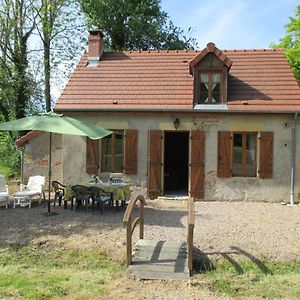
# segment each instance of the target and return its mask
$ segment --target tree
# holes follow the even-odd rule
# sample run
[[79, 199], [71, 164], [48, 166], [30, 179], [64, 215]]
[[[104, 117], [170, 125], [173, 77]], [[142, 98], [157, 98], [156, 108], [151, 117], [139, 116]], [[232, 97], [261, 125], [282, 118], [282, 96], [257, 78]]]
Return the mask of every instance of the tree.
[[167, 13], [161, 10], [160, 4], [160, 0], [79, 0], [82, 10], [86, 14], [89, 26], [97, 27], [103, 31], [105, 40], [105, 46], [110, 50], [116, 51], [127, 50], [167, 49], [186, 49], [193, 48], [196, 44], [194, 39], [185, 37], [182, 30], [169, 21]]
[[286, 35], [280, 39], [280, 44], [272, 44], [271, 47], [282, 48], [285, 50], [285, 54], [298, 81], [300, 84], [300, 5], [298, 5], [295, 12], [295, 17], [290, 17], [290, 22], [286, 26]]
[[[0, 75], [3, 80], [1, 83], [1, 89], [2, 89], [0, 97], [1, 103], [1, 110], [4, 120], [7, 120], [14, 117], [21, 118], [25, 116], [25, 111], [31, 96], [33, 82], [31, 74], [28, 71], [28, 51], [27, 47], [28, 41], [34, 29], [34, 25], [32, 22], [28, 22], [28, 17], [32, 12], [30, 8], [31, 1], [13, 0], [2, 0], [0, 3], [0, 25], [1, 29], [0, 42]], [[8, 99], [11, 95], [14, 101]], [[34, 15], [30, 16], [34, 19]]]
[[[51, 111], [51, 73], [56, 66], [64, 60], [73, 60], [73, 58], [81, 48], [78, 44], [81, 40], [80, 36], [83, 34], [77, 29], [82, 28], [83, 21], [80, 22], [78, 16], [79, 11], [77, 5], [77, 3], [71, 0], [37, 0], [34, 7], [37, 12], [40, 21], [37, 27], [38, 32], [42, 42], [43, 48], [44, 81], [44, 92], [46, 107], [46, 111]], [[59, 50], [64, 49], [63, 52]], [[57, 64], [54, 63], [55, 60]]]
[[36, 8], [41, 21], [41, 30], [39, 30], [39, 34], [41, 38], [43, 45], [43, 53], [44, 75], [44, 83], [45, 87], [44, 92], [46, 108], [46, 111], [51, 111], [51, 103], [50, 80], [50, 50], [51, 42], [54, 37], [53, 31], [55, 26], [55, 22], [59, 13], [59, 12], [65, 1], [63, 0], [53, 0], [55, 1], [47, 0], [41, 0], [40, 6]]

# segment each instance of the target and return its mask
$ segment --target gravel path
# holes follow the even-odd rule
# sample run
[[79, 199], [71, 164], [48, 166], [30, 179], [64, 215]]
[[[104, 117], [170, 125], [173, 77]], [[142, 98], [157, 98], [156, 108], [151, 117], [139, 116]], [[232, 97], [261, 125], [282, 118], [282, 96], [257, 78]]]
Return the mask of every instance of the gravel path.
[[[262, 203], [222, 202], [197, 202], [195, 206], [195, 217], [194, 244], [205, 255], [220, 255], [236, 253], [242, 257], [270, 258], [276, 260], [300, 260], [300, 205], [292, 207], [279, 204]], [[39, 206], [35, 206], [30, 209], [26, 208], [8, 209], [0, 208], [0, 245], [15, 243], [25, 244], [30, 243], [50, 243], [81, 248], [103, 247], [108, 250], [113, 249], [116, 254], [116, 259], [125, 258], [126, 233], [122, 223], [124, 210], [106, 210], [104, 216], [97, 212], [93, 214], [84, 212], [76, 212], [57, 207], [53, 210], [59, 214], [47, 217], [43, 214], [47, 211], [46, 204]], [[185, 240], [187, 232], [186, 226], [187, 222], [187, 211], [182, 209], [156, 209], [148, 205], [145, 211], [145, 238], [160, 240]]]

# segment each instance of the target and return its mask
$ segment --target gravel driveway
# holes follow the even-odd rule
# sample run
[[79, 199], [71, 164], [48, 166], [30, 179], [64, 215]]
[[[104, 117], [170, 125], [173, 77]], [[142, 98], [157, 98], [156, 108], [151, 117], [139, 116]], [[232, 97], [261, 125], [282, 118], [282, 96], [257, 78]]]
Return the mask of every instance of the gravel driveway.
[[[201, 253], [208, 256], [213, 255], [218, 256], [235, 253], [241, 257], [246, 256], [260, 259], [267, 258], [278, 260], [300, 260], [300, 206], [289, 207], [285, 205], [268, 203], [216, 202], [196, 202], [195, 207], [195, 218], [194, 243]], [[24, 244], [51, 244], [63, 247], [87, 248], [102, 247], [108, 251], [114, 249], [116, 260], [125, 260], [126, 233], [122, 223], [124, 210], [107, 209], [102, 216], [98, 211], [94, 214], [82, 211], [76, 212], [58, 207], [52, 209], [59, 214], [52, 216], [45, 216], [46, 204], [30, 208], [0, 209], [0, 245], [15, 243]], [[148, 205], [145, 211], [145, 238], [160, 240], [186, 240], [187, 211], [183, 209], [156, 209]]]

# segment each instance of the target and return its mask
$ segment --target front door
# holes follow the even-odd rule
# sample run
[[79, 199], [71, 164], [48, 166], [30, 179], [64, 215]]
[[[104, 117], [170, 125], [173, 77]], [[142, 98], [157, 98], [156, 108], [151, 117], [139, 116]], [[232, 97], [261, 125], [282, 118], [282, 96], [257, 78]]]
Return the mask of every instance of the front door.
[[189, 156], [189, 132], [166, 131], [164, 135], [164, 165], [163, 163], [164, 179], [163, 181], [164, 185], [164, 196], [187, 196], [188, 192]]
[[154, 199], [161, 195], [172, 196], [179, 196], [188, 195], [196, 199], [200, 199], [204, 198], [204, 183], [205, 169], [204, 165], [205, 159], [205, 131], [197, 131], [183, 132], [173, 131], [149, 130], [148, 173], [148, 197]]

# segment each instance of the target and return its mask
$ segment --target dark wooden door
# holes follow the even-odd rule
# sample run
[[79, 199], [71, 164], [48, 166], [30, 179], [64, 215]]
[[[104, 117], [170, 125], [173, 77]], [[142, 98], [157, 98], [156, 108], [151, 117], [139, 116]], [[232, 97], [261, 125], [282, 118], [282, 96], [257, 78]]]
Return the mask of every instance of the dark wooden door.
[[190, 135], [191, 143], [191, 148], [190, 171], [190, 196], [196, 199], [204, 199], [204, 188], [205, 166], [205, 131], [191, 131], [191, 137]]
[[150, 199], [154, 199], [162, 195], [162, 185], [161, 181], [162, 163], [162, 130], [149, 130], [149, 142], [148, 165], [148, 196]]

